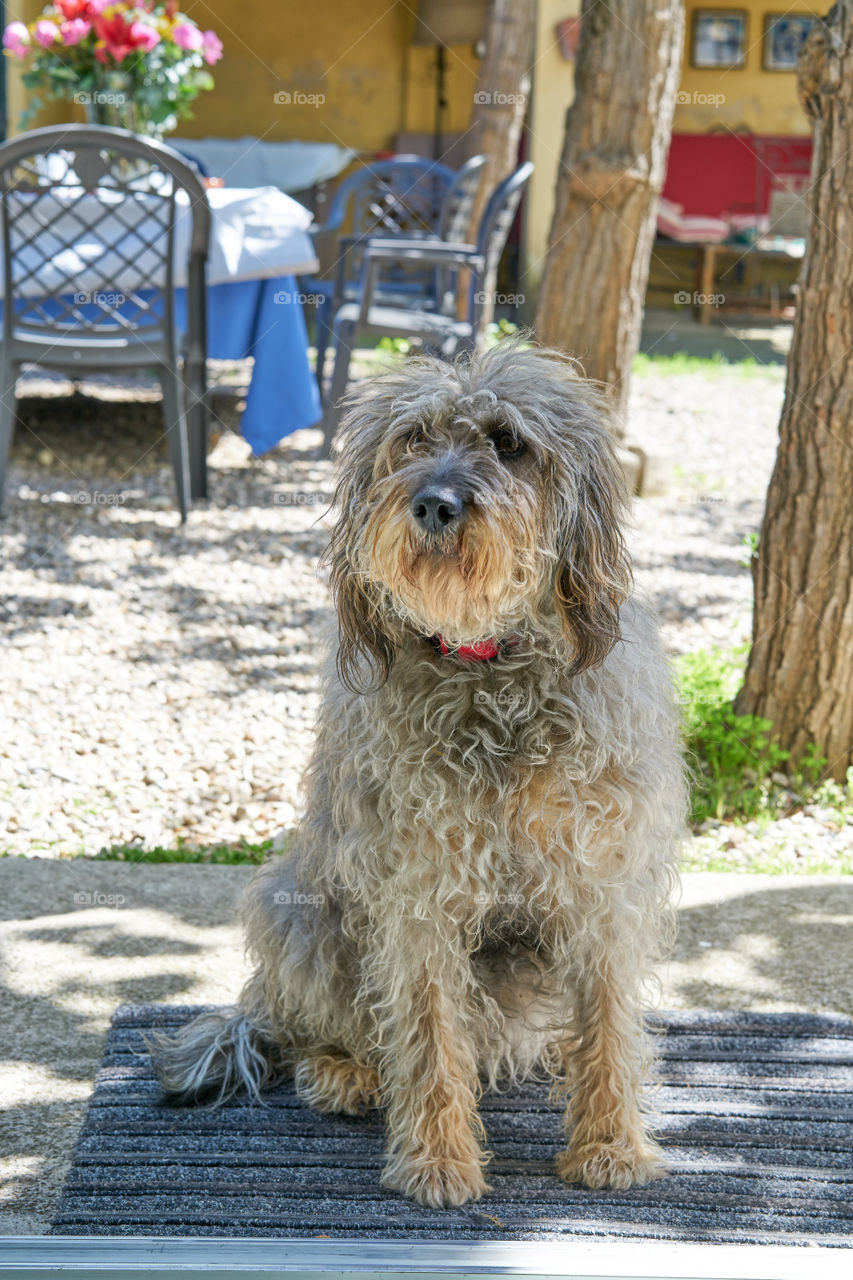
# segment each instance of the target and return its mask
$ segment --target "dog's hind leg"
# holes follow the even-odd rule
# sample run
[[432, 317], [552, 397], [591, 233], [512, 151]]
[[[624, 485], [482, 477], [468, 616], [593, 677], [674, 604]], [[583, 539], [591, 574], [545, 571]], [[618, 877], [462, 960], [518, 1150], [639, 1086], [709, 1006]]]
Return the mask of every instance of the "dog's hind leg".
[[379, 1104], [380, 1082], [378, 1071], [337, 1048], [331, 1047], [299, 1052], [294, 1067], [294, 1075], [297, 1092], [306, 1103], [319, 1111], [357, 1115]]

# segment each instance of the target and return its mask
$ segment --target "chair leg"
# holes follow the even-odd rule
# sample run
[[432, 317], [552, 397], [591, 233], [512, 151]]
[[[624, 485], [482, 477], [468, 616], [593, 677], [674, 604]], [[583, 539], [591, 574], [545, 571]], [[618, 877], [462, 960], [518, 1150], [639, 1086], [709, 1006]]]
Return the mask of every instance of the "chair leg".
[[16, 421], [16, 387], [18, 367], [12, 362], [0, 357], [0, 512], [2, 512], [5, 489], [6, 474], [9, 454]]
[[337, 326], [333, 334], [334, 352], [334, 364], [330, 392], [323, 419], [324, 440], [320, 458], [329, 458], [334, 435], [337, 429], [339, 416], [339, 402], [346, 391], [350, 362], [356, 336], [356, 324], [349, 322]]
[[331, 294], [322, 299], [316, 314], [316, 368], [315, 373], [321, 404], [324, 404], [324, 371], [327, 351], [330, 338], [333, 300]]
[[206, 369], [204, 365], [188, 362], [184, 369], [188, 405], [186, 414], [189, 452], [190, 494], [192, 499], [206, 499], [208, 495], [208, 484], [207, 465], [209, 410]]
[[191, 494], [187, 417], [184, 409], [185, 393], [180, 377], [175, 367], [164, 367], [161, 371], [161, 384], [163, 396], [163, 412], [168, 446], [175, 477], [177, 496], [182, 524], [186, 521]]

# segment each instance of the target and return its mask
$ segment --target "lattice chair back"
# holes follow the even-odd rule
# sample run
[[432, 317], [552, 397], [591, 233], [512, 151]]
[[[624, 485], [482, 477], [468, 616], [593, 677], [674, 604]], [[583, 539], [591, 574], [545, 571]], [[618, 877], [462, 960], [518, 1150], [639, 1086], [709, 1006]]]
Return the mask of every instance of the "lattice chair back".
[[[0, 504], [15, 421], [14, 404], [18, 371], [27, 362], [68, 371], [154, 365], [162, 386], [164, 422], [182, 520], [186, 518], [192, 496], [206, 496], [207, 379], [206, 368], [205, 270], [210, 231], [210, 210], [203, 185], [186, 161], [170, 148], [120, 129], [79, 124], [32, 131], [0, 146], [0, 216], [3, 250], [3, 342], [0, 351]], [[187, 324], [179, 353], [174, 321], [175, 286], [187, 286]]]
[[18, 345], [70, 341], [84, 347], [96, 346], [108, 364], [114, 356], [126, 362], [131, 346], [149, 351], [152, 360], [175, 357], [173, 290], [176, 284], [188, 285], [189, 328], [203, 331], [204, 268], [209, 240], [210, 212], [203, 186], [188, 164], [169, 148], [118, 129], [69, 125], [32, 131], [0, 147], [0, 202], [2, 212], [4, 305], [3, 340]]
[[485, 155], [478, 155], [468, 160], [457, 172], [446, 194], [438, 228], [438, 235], [441, 240], [454, 243], [466, 243], [471, 233], [469, 225], [474, 202], [482, 179], [482, 171], [487, 162]]
[[415, 155], [402, 155], [371, 163], [344, 181], [335, 196], [330, 209], [328, 225], [349, 217], [351, 233], [356, 236], [383, 236], [404, 235], [437, 230], [446, 194], [454, 180], [454, 171], [441, 164]]
[[[372, 163], [345, 180], [334, 197], [326, 227], [348, 224], [348, 232], [338, 249], [339, 270], [336, 291], [336, 301], [355, 294], [360, 280], [363, 257], [362, 242], [372, 236], [380, 237], [421, 235], [438, 231], [446, 196], [454, 180], [454, 172], [441, 164], [416, 156], [403, 155]], [[415, 294], [430, 292], [431, 274], [410, 269], [399, 272], [400, 282]], [[344, 252], [341, 244], [350, 245]]]
[[501, 256], [507, 241], [520, 201], [535, 167], [528, 160], [496, 188], [489, 200], [480, 223], [477, 238], [477, 249], [483, 260], [483, 266], [471, 288], [469, 307], [469, 317], [474, 332], [478, 332], [483, 304], [484, 292], [493, 289]]

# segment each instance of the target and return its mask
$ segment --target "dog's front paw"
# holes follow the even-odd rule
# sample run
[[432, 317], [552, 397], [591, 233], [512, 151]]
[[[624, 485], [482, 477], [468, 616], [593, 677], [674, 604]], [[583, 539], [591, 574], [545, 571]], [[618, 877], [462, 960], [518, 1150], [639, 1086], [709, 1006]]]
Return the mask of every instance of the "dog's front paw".
[[457, 1207], [471, 1200], [478, 1200], [488, 1189], [479, 1161], [436, 1157], [426, 1152], [405, 1157], [399, 1157], [387, 1165], [382, 1177], [384, 1187], [396, 1190], [426, 1206], [434, 1208]]
[[635, 1185], [644, 1185], [667, 1174], [668, 1166], [664, 1153], [656, 1144], [647, 1140], [636, 1144], [621, 1139], [595, 1144], [588, 1143], [577, 1147], [572, 1145], [557, 1157], [557, 1173], [567, 1183], [582, 1183], [593, 1189], [626, 1189]]

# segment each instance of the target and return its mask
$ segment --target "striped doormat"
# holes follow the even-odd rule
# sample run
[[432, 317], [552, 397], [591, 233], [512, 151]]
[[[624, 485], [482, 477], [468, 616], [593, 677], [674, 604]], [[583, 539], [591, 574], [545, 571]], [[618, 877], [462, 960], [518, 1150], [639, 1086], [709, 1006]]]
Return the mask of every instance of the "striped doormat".
[[143, 1051], [140, 1032], [152, 1026], [178, 1026], [200, 1010], [184, 1007], [124, 1005], [117, 1012], [52, 1233], [63, 1235], [265, 1236], [310, 1239], [552, 1240], [568, 1235], [853, 1246], [853, 1023], [839, 1016], [743, 1013], [670, 1014], [655, 1021], [662, 1033], [662, 1083], [657, 1095], [658, 1129], [672, 1162], [672, 1175], [643, 1189], [596, 1192], [559, 1182], [552, 1161], [561, 1144], [560, 1118], [538, 1085], [483, 1099], [482, 1111], [494, 1157], [487, 1170], [492, 1191], [478, 1203], [445, 1211], [426, 1209], [378, 1186], [384, 1138], [381, 1115], [358, 1118], [318, 1114], [306, 1108], [287, 1086], [270, 1095], [266, 1108], [239, 1099], [218, 1110], [161, 1106], [159, 1090]]

